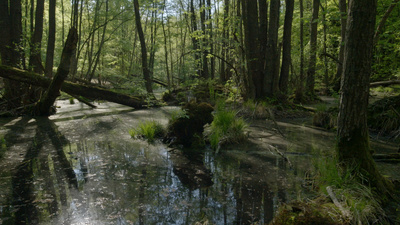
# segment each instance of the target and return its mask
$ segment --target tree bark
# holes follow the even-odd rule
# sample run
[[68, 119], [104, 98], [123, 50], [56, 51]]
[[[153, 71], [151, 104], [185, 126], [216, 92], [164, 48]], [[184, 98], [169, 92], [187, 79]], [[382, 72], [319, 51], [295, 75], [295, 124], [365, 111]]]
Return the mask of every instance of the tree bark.
[[341, 85], [341, 93], [338, 120], [337, 143], [337, 154], [340, 165], [358, 177], [363, 176], [361, 182], [365, 182], [366, 178], [369, 185], [377, 189], [377, 193], [386, 193], [388, 187], [386, 181], [379, 172], [372, 158], [369, 141], [369, 137], [367, 123], [367, 112], [369, 92], [369, 83], [371, 71], [373, 44], [373, 38], [375, 25], [377, 4], [376, 0], [350, 0], [347, 24], [346, 28], [343, 73]]
[[[21, 67], [22, 61], [21, 47], [22, 33], [22, 23], [21, 19], [22, 17], [21, 0], [7, 1], [9, 0], [0, 0], [0, 47], [1, 61], [3, 65], [7, 65], [17, 67]], [[19, 83], [6, 79], [4, 81], [4, 89], [5, 87], [4, 97], [7, 101], [7, 106], [9, 109], [21, 106], [22, 102], [22, 96], [24, 93]]]
[[344, 50], [344, 44], [346, 28], [346, 24], [347, 16], [346, 17], [347, 9], [347, 5], [346, 0], [339, 0], [339, 7], [341, 18], [341, 39], [339, 51], [339, 62], [337, 65], [337, 69], [336, 74], [334, 80], [334, 88], [332, 88], [336, 91], [339, 91], [340, 87], [340, 83], [341, 77], [343, 70]]
[[70, 70], [71, 60], [72, 56], [75, 51], [78, 38], [77, 30], [74, 27], [70, 29], [61, 57], [61, 61], [56, 74], [50, 84], [47, 90], [38, 102], [34, 111], [34, 115], [43, 116], [47, 116], [51, 115], [51, 107], [54, 103], [56, 99], [60, 94], [60, 89], [62, 84], [68, 75]]
[[307, 71], [306, 86], [306, 94], [310, 96], [314, 96], [315, 94], [314, 90], [315, 86], [316, 61], [317, 60], [316, 56], [317, 46], [317, 41], [318, 23], [320, 0], [313, 0], [313, 6], [311, 22], [310, 29], [310, 56], [309, 63]]
[[304, 18], [303, 14], [304, 14], [303, 0], [299, 0], [299, 7], [300, 13], [299, 11], [300, 17], [300, 34], [299, 32], [300, 38], [299, 36], [300, 42], [300, 71], [298, 83], [296, 88], [295, 95], [296, 100], [301, 101], [302, 101], [304, 93], [304, 23], [303, 18]]
[[193, 0], [190, 0], [190, 14], [191, 28], [191, 32], [192, 42], [194, 53], [195, 65], [196, 71], [198, 76], [201, 76], [200, 61], [199, 49], [199, 45], [198, 41], [196, 37], [197, 34], [195, 33], [198, 31], [196, 17]]
[[243, 1], [243, 19], [245, 38], [245, 50], [247, 70], [247, 75], [249, 82], [248, 93], [248, 97], [252, 99], [259, 98], [262, 96], [262, 75], [261, 77], [258, 70], [258, 66], [259, 47], [257, 39], [258, 35], [258, 30], [259, 26], [258, 23], [258, 19], [257, 0], [250, 0], [248, 1]]
[[270, 0], [270, 12], [268, 34], [266, 62], [266, 71], [264, 81], [264, 92], [265, 96], [272, 97], [278, 91], [279, 85], [274, 82], [279, 81], [279, 64], [280, 60], [278, 57], [278, 38], [280, 7], [280, 0]]
[[[81, 96], [89, 99], [104, 100], [124, 105], [138, 109], [147, 108], [147, 105], [145, 99], [141, 97], [136, 97], [122, 94], [102, 88], [96, 87], [73, 83], [68, 81], [64, 81], [61, 86], [61, 90], [71, 95]], [[50, 79], [35, 73], [22, 70], [8, 66], [0, 65], [0, 76], [7, 79], [11, 79], [15, 81], [45, 88], [49, 87], [51, 81]]]
[[205, 7], [204, 0], [199, 0], [200, 14], [200, 20], [202, 36], [201, 40], [202, 56], [202, 69], [201, 74], [202, 78], [207, 79], [209, 78], [208, 65], [208, 57], [207, 59], [208, 53], [208, 49], [207, 51], [208, 45], [208, 41], [206, 37], [207, 34], [205, 22], [206, 22], [206, 11]]
[[56, 0], [50, 0], [49, 3], [49, 34], [47, 47], [46, 56], [45, 71], [45, 75], [48, 77], [52, 77], [53, 69], [54, 55], [55, 43], [56, 23], [56, 18], [55, 14], [56, 10]]
[[153, 92], [151, 78], [147, 60], [147, 51], [144, 34], [143, 31], [141, 22], [141, 18], [139, 12], [139, 5], [138, 0], [134, 0], [134, 6], [135, 16], [136, 26], [138, 33], [141, 46], [142, 63], [143, 77], [144, 77], [146, 90], [148, 94], [153, 95]]
[[44, 4], [44, 0], [37, 0], [36, 10], [35, 15], [35, 27], [32, 38], [31, 39], [31, 53], [29, 63], [30, 69], [36, 73], [40, 73], [41, 75], [44, 71], [44, 68], [42, 64], [41, 53], [41, 45], [43, 30], [43, 26]]
[[280, 79], [279, 86], [281, 93], [285, 95], [287, 94], [289, 77], [289, 73], [291, 61], [291, 42], [292, 26], [293, 16], [294, 4], [294, 0], [286, 0], [286, 8], [284, 25], [283, 44], [282, 62]]
[[220, 76], [220, 80], [223, 84], [228, 80], [227, 77], [225, 66], [225, 61], [227, 61], [228, 53], [228, 39], [229, 35], [228, 22], [229, 13], [230, 1], [228, 0], [224, 0], [223, 14], [223, 18], [222, 25], [223, 25], [222, 30], [222, 41], [221, 52], [222, 58], [220, 61], [220, 72], [219, 70]]

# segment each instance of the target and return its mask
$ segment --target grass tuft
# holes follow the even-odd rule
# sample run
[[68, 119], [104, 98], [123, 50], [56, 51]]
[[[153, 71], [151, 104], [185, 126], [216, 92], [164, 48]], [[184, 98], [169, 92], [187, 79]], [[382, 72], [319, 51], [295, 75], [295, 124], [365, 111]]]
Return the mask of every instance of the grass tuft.
[[246, 122], [241, 118], [236, 117], [236, 112], [227, 110], [223, 106], [219, 105], [216, 112], [214, 116], [213, 122], [211, 124], [211, 131], [209, 137], [210, 142], [212, 148], [216, 149], [222, 144], [239, 143], [245, 141], [247, 138], [244, 131], [247, 126]]
[[164, 135], [165, 131], [164, 127], [158, 122], [154, 121], [146, 121], [139, 124], [138, 127], [129, 130], [129, 134], [134, 138], [143, 138], [147, 139], [148, 142], [153, 143], [156, 138], [161, 137]]

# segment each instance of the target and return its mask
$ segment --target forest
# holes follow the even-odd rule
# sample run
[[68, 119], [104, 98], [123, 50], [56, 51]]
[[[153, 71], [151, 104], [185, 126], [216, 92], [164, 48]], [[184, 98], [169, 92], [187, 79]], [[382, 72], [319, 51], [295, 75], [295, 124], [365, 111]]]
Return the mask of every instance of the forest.
[[0, 0], [0, 224], [308, 224], [400, 224], [400, 141], [400, 0], [79, 0]]

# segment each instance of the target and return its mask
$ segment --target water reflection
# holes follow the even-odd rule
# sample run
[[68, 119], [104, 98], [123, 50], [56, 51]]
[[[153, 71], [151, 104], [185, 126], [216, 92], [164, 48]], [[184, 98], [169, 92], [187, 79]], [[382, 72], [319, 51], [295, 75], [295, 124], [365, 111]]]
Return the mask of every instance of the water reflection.
[[[5, 136], [8, 146], [19, 146], [16, 150], [26, 153], [21, 163], [11, 175], [1, 174], [0, 187], [13, 191], [10, 195], [5, 193], [7, 199], [0, 200], [0, 221], [4, 224], [193, 224], [197, 222], [207, 222], [211, 224], [265, 224], [272, 220], [275, 211], [281, 203], [294, 199], [303, 189], [301, 185], [305, 168], [310, 166], [309, 160], [291, 158], [294, 168], [290, 169], [282, 157], [251, 145], [244, 149], [232, 149], [215, 156], [213, 152], [207, 150], [201, 154], [184, 154], [178, 149], [168, 149], [162, 144], [149, 145], [145, 142], [130, 139], [129, 135], [120, 135], [122, 123], [113, 117], [105, 116], [76, 121], [55, 123], [51, 120], [39, 118], [30, 123], [28, 130], [26, 124], [32, 119], [23, 119], [8, 128], [11, 135]], [[129, 118], [139, 120], [140, 118], [128, 114], [124, 119]], [[20, 146], [21, 142], [27, 143], [26, 147]], [[21, 140], [20, 136], [25, 136], [24, 142]], [[82, 134], [78, 139], [75, 134]]]

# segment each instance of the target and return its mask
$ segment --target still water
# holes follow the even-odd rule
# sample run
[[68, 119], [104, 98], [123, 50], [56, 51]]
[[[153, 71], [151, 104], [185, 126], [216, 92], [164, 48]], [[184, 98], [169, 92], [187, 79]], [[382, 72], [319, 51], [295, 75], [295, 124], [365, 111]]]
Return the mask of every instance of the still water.
[[[315, 156], [332, 150], [333, 134], [289, 123], [279, 123], [279, 129], [283, 131], [285, 137], [266, 121], [258, 121], [250, 127], [250, 143], [245, 146], [231, 146], [217, 155], [212, 151], [207, 149], [200, 152], [190, 149], [183, 150], [169, 148], [161, 143], [149, 144], [145, 141], [132, 139], [127, 131], [144, 120], [155, 120], [167, 125], [169, 115], [179, 108], [173, 107], [165, 107], [147, 110], [137, 110], [111, 103], [100, 103], [96, 109], [90, 109], [79, 103], [71, 105], [66, 101], [58, 101], [59, 108], [57, 114], [48, 118], [33, 118], [29, 117], [1, 119], [0, 200], [0, 224], [196, 224], [265, 224], [272, 220], [279, 205], [291, 200], [308, 197], [311, 193], [304, 179], [312, 167]], [[277, 153], [276, 149], [285, 154], [290, 162]]]

